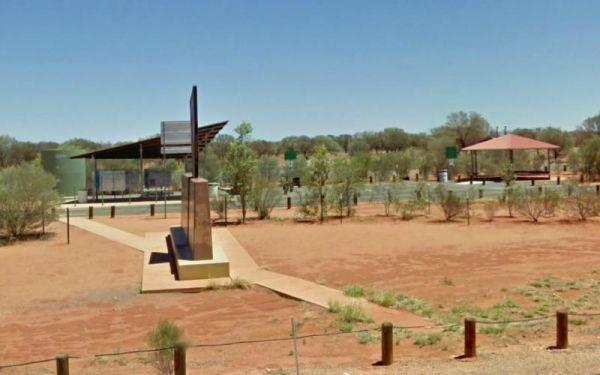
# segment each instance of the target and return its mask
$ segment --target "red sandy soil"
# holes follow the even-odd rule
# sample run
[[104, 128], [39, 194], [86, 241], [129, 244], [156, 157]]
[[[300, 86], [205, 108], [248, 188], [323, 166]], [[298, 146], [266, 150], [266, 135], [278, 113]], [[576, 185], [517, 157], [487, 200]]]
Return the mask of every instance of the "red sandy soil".
[[[600, 267], [600, 221], [596, 218], [585, 223], [555, 219], [535, 224], [516, 218], [500, 217], [490, 223], [473, 217], [470, 227], [463, 219], [453, 223], [440, 222], [441, 215], [434, 209], [430, 218], [418, 217], [411, 221], [405, 221], [395, 218], [361, 216], [342, 222], [331, 219], [326, 223], [297, 223], [250, 220], [247, 225], [230, 226], [230, 230], [259, 264], [274, 271], [297, 276], [310, 280], [324, 280], [327, 285], [340, 288], [349, 284], [375, 285], [420, 297], [427, 300], [453, 305], [462, 303], [491, 304], [498, 302], [501, 289], [525, 284], [534, 279], [545, 277], [570, 278], [589, 277], [589, 272]], [[455, 286], [448, 286], [441, 283], [444, 277], [452, 281]], [[373, 207], [364, 207], [358, 212], [373, 211]]]
[[[146, 334], [161, 319], [168, 319], [183, 328], [186, 338], [193, 343], [208, 343], [289, 336], [291, 316], [303, 323], [298, 334], [318, 333], [338, 331], [335, 316], [311, 305], [281, 297], [264, 289], [210, 291], [197, 293], [138, 294], [142, 264], [142, 253], [75, 228], [71, 228], [71, 244], [66, 246], [65, 225], [56, 223], [49, 228], [54, 234], [43, 240], [31, 240], [0, 247], [0, 355], [0, 365], [50, 358], [62, 351], [83, 358], [71, 360], [71, 367], [79, 373], [94, 374], [153, 373], [152, 367], [142, 362], [147, 356], [142, 353], [93, 361], [93, 354], [124, 351], [146, 347]], [[252, 371], [264, 372], [268, 368], [291, 367], [294, 359], [290, 355], [291, 341], [217, 348], [189, 349], [188, 358], [190, 369], [212, 374]], [[378, 345], [362, 346], [350, 335], [338, 337], [308, 339], [301, 341], [302, 366], [333, 368], [349, 365], [368, 368], [379, 357]], [[1, 374], [48, 373], [54, 366], [54, 362], [21, 368], [0, 370]], [[412, 351], [416, 357], [438, 352], [439, 350], [420, 351], [405, 341], [406, 351]]]
[[[247, 290], [227, 290], [196, 293], [138, 294], [143, 259], [140, 252], [72, 227], [72, 245], [65, 245], [65, 225], [54, 223], [50, 229], [56, 234], [44, 240], [32, 240], [0, 247], [0, 364], [48, 358], [61, 351], [84, 358], [71, 360], [76, 373], [99, 374], [153, 373], [152, 368], [143, 361], [146, 355], [137, 354], [92, 361], [93, 353], [108, 353], [146, 347], [146, 333], [161, 319], [169, 319], [183, 328], [187, 339], [194, 344], [289, 336], [291, 315], [303, 322], [298, 334], [338, 331], [335, 316], [313, 306], [276, 295], [258, 287]], [[535, 278], [550, 276], [570, 278], [589, 277], [589, 271], [600, 268], [600, 223], [597, 219], [584, 224], [552, 220], [536, 225], [516, 219], [500, 218], [490, 224], [475, 218], [470, 227], [462, 220], [456, 223], [440, 223], [438, 212], [409, 222], [371, 215], [384, 211], [379, 207], [359, 206], [359, 217], [342, 222], [331, 220], [323, 224], [250, 220], [247, 224], [228, 227], [262, 267], [311, 280], [324, 280], [327, 285], [339, 287], [352, 283], [372, 284], [418, 296], [432, 302], [454, 305], [465, 302], [486, 305], [498, 302], [502, 289], [524, 284]], [[188, 373], [267, 373], [265, 369], [292, 368], [291, 343], [287, 341], [216, 348], [195, 348], [188, 351]], [[484, 359], [479, 362], [458, 364], [449, 358], [462, 352], [460, 336], [444, 339], [442, 346], [419, 348], [406, 339], [396, 346], [400, 358], [413, 358], [399, 363], [384, 372], [433, 373], [432, 364], [440, 365], [443, 373], [457, 370], [496, 372], [486, 365], [498, 361], [498, 374], [509, 357], [496, 359], [492, 351], [500, 353], [524, 346], [508, 339], [485, 336], [478, 338]], [[306, 373], [340, 373], [342, 368], [353, 374], [383, 370], [369, 365], [380, 357], [379, 344], [360, 345], [353, 335], [304, 339], [299, 344], [300, 362]], [[96, 219], [133, 233], [162, 232], [178, 222], [177, 214], [166, 220], [140, 216]], [[551, 325], [549, 330], [537, 333], [522, 349], [539, 352], [554, 340]], [[51, 373], [54, 363], [0, 372], [1, 373]], [[275, 217], [294, 217], [295, 210], [276, 209]], [[591, 339], [597, 342], [600, 332], [589, 327]], [[454, 287], [442, 284], [444, 276], [453, 281]], [[596, 350], [590, 358], [598, 358]], [[534, 365], [531, 370], [545, 368]], [[565, 363], [562, 357], [551, 356]]]

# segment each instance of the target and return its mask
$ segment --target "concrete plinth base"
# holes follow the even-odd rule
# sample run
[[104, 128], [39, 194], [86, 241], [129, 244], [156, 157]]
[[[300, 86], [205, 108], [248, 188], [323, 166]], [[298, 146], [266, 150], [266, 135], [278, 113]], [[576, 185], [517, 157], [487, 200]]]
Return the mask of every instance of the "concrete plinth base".
[[205, 279], [224, 278], [229, 277], [230, 272], [229, 261], [221, 246], [214, 246], [212, 250], [212, 259], [198, 260], [193, 260], [193, 252], [189, 245], [183, 228], [179, 226], [170, 227], [170, 233], [175, 257], [179, 280], [192, 280]]

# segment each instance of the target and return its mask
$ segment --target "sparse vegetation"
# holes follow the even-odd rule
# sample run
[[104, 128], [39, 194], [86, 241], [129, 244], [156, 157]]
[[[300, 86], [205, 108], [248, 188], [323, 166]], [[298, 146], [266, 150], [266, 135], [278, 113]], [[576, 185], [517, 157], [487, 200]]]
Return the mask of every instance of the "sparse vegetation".
[[29, 232], [41, 226], [42, 220], [48, 223], [56, 219], [52, 210], [59, 205], [60, 200], [55, 188], [57, 183], [55, 178], [33, 163], [23, 164], [23, 165], [10, 167], [0, 171], [0, 237], [3, 233], [8, 239], [21, 238]]
[[484, 202], [483, 206], [483, 210], [486, 217], [489, 222], [493, 221], [499, 208], [499, 205], [497, 201], [493, 200], [488, 200]]
[[[162, 320], [148, 333], [147, 339], [148, 344], [151, 348], [156, 349], [170, 348], [177, 343], [182, 341], [183, 336], [181, 330], [174, 324], [168, 321]], [[149, 353], [149, 358], [152, 365], [160, 375], [169, 375], [173, 373], [173, 353], [172, 349], [165, 349]]]
[[446, 221], [452, 221], [455, 217], [459, 215], [465, 211], [466, 205], [465, 200], [461, 197], [455, 192], [449, 191], [443, 184], [439, 184], [436, 188], [433, 195], [434, 201], [439, 205], [443, 212]]

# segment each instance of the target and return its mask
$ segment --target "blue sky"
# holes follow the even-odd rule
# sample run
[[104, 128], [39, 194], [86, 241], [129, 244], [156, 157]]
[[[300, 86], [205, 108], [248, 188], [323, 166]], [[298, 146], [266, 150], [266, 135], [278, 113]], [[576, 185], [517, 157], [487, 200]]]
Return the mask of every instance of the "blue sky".
[[425, 131], [444, 122], [447, 113], [460, 110], [481, 112], [493, 126], [523, 127], [556, 126], [571, 130], [586, 117], [600, 112], [600, 2], [508, 1], [136, 1], [0, 1], [0, 132], [24, 140], [63, 140], [77, 136], [104, 141], [136, 139], [159, 132], [160, 120], [188, 119], [187, 101], [192, 84], [199, 87], [200, 123], [231, 120], [230, 130], [243, 119], [253, 124], [256, 138], [276, 139], [293, 134], [340, 134], [396, 126], [412, 132]]

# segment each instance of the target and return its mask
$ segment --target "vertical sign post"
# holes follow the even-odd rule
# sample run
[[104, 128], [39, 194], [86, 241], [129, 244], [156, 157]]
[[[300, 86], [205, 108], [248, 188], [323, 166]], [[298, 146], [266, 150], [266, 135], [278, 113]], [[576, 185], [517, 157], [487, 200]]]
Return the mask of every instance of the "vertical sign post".
[[198, 142], [197, 133], [198, 121], [197, 98], [197, 87], [193, 86], [191, 95], [190, 100], [190, 112], [191, 138], [192, 151], [191, 149], [192, 157], [192, 174], [193, 178], [198, 178]]

